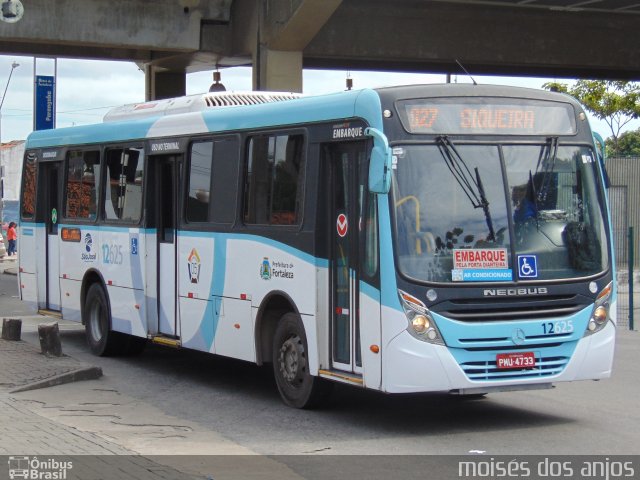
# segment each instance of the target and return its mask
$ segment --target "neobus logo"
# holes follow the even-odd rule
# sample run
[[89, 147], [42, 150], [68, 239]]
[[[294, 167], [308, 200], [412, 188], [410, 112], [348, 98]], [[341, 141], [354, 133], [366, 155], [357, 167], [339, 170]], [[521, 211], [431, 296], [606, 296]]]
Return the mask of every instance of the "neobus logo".
[[517, 296], [540, 295], [544, 295], [548, 293], [548, 289], [545, 287], [538, 287], [534, 288], [521, 288], [499, 289], [484, 289], [483, 294], [485, 296]]

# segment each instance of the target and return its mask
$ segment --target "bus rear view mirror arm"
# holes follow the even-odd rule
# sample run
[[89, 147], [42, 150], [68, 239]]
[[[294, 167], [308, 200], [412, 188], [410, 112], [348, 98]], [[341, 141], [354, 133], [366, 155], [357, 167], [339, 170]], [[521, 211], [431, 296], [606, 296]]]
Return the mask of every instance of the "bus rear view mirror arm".
[[372, 127], [365, 128], [365, 135], [373, 137], [374, 145], [372, 150], [369, 168], [369, 190], [374, 193], [385, 194], [389, 193], [391, 182], [392, 152], [389, 147], [387, 137], [380, 131]]

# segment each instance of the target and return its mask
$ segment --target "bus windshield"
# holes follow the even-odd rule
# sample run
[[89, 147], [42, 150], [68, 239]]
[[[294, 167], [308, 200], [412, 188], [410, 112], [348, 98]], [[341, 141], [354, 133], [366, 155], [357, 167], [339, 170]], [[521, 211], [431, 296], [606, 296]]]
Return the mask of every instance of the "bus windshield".
[[589, 147], [559, 144], [557, 137], [543, 139], [538, 143], [479, 144], [455, 142], [441, 136], [434, 144], [395, 146], [394, 151], [397, 161], [394, 172], [393, 197], [395, 216], [395, 246], [400, 272], [407, 278], [421, 282], [502, 282], [563, 279], [590, 276], [601, 272], [608, 267], [608, 250], [603, 213], [602, 191], [599, 186], [596, 155]]

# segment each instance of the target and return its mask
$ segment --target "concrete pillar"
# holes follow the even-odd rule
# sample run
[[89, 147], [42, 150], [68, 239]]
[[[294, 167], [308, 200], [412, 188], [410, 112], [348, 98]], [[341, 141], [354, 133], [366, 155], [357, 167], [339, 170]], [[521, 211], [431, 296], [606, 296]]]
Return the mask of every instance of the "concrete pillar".
[[145, 65], [145, 101], [177, 97], [186, 95], [186, 73], [166, 70], [158, 68], [152, 65]]
[[302, 93], [303, 82], [302, 79], [302, 51], [281, 51], [271, 50], [264, 47], [260, 47], [253, 60], [253, 90], [291, 92]]

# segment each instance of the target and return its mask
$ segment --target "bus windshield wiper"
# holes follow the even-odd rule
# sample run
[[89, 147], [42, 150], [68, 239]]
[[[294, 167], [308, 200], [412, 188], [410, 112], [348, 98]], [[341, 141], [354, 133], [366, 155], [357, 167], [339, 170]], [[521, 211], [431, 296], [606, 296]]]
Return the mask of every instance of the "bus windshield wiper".
[[474, 167], [475, 177], [457, 150], [455, 146], [447, 136], [441, 136], [437, 138], [437, 145], [444, 160], [448, 168], [474, 208], [482, 208], [484, 213], [489, 233], [487, 240], [491, 241], [495, 241], [495, 235], [489, 205], [478, 168]]
[[541, 149], [536, 168], [534, 179], [537, 178], [540, 172], [542, 179], [539, 183], [539, 187], [536, 193], [536, 207], [539, 202], [545, 203], [551, 184], [557, 156], [559, 137], [550, 137]]

